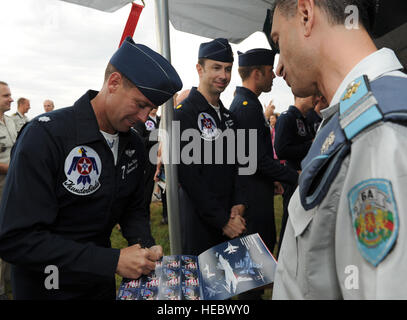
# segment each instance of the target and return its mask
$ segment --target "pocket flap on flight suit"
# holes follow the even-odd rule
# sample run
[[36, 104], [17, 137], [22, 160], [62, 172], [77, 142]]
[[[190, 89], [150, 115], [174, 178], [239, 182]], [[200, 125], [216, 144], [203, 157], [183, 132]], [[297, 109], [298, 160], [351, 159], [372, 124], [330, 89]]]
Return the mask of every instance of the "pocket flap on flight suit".
[[313, 218], [316, 210], [315, 207], [307, 211], [303, 209], [299, 209], [299, 207], [303, 207], [300, 200], [299, 189], [297, 186], [297, 188], [292, 196], [288, 206], [289, 218], [292, 224], [296, 238], [297, 237], [302, 234], [309, 224]]

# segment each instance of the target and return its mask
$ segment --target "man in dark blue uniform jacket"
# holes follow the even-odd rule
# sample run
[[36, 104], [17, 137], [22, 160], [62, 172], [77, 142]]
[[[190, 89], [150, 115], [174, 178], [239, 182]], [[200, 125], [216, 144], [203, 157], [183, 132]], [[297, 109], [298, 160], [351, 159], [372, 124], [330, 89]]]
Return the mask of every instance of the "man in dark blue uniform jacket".
[[[143, 204], [143, 170], [146, 157], [141, 139], [130, 129], [137, 120], [145, 121], [151, 109], [163, 103], [183, 86], [174, 68], [162, 57], [147, 47], [133, 42], [132, 38], [127, 38], [113, 56], [106, 70], [104, 83], [100, 92], [88, 91], [73, 106], [38, 116], [23, 129], [13, 151], [0, 211], [0, 257], [12, 264], [12, 282], [14, 299], [115, 299], [115, 273], [128, 278], [136, 278], [155, 269], [155, 261], [162, 256], [162, 247], [154, 245]], [[113, 227], [118, 221], [130, 246], [120, 250], [111, 248], [109, 239]], [[58, 270], [51, 286], [45, 279], [50, 276], [47, 270]], [[113, 140], [107, 143], [105, 134], [113, 136]]]
[[[180, 188], [179, 193], [182, 228], [182, 254], [192, 254], [197, 255], [215, 245], [240, 235], [244, 232], [245, 222], [242, 216], [245, 206], [245, 193], [241, 183], [237, 183], [238, 178], [236, 162], [227, 163], [227, 148], [230, 141], [225, 141], [220, 154], [215, 152], [215, 144], [222, 139], [221, 135], [228, 129], [233, 132], [234, 122], [230, 113], [223, 105], [220, 99], [220, 95], [230, 82], [233, 59], [233, 53], [227, 40], [221, 38], [200, 45], [197, 68], [200, 80], [198, 88], [193, 87], [187, 98], [175, 107], [174, 120], [179, 121], [181, 133], [186, 133], [189, 128], [198, 135], [198, 146], [201, 150], [201, 154], [194, 163], [188, 163], [181, 152], [181, 162], [178, 169]], [[185, 150], [187, 145], [193, 142], [187, 141], [181, 141], [181, 150]], [[216, 164], [214, 159], [218, 156], [223, 156], [221, 163]], [[212, 155], [206, 150], [204, 144], [212, 150]], [[233, 154], [234, 157], [234, 150], [230, 150]]]
[[236, 120], [238, 129], [244, 129], [246, 134], [245, 141], [247, 146], [249, 139], [250, 129], [254, 130], [257, 134], [257, 154], [253, 155], [257, 157], [257, 171], [252, 175], [248, 176], [248, 193], [249, 201], [246, 213], [248, 233], [254, 233], [258, 232], [272, 253], [276, 242], [276, 234], [274, 214], [274, 204], [273, 199], [275, 186], [282, 187], [278, 182], [284, 182], [288, 184], [296, 184], [298, 177], [297, 172], [281, 165], [278, 161], [274, 160], [270, 128], [268, 122], [265, 118], [262, 106], [258, 98], [261, 93], [270, 91], [275, 77], [273, 70], [274, 57], [275, 55], [273, 51], [266, 49], [253, 49], [243, 53], [239, 53], [239, 72], [244, 86], [236, 88], [236, 94], [230, 108], [231, 111]]
[[150, 207], [154, 186], [154, 175], [156, 171], [157, 155], [150, 155], [150, 151], [157, 142], [155, 141], [150, 141], [150, 134], [154, 131], [159, 129], [160, 119], [162, 118], [157, 115], [157, 109], [153, 109], [150, 113], [148, 117], [147, 121], [143, 122], [139, 121], [135, 124], [134, 128], [141, 138], [145, 146], [145, 148], [149, 161], [146, 162], [144, 173], [145, 197], [145, 206], [149, 217], [150, 215]]
[[316, 105], [316, 99], [315, 95], [310, 97], [304, 98], [295, 97], [295, 105], [291, 105], [288, 110], [282, 113], [277, 120], [276, 125], [275, 148], [277, 156], [281, 160], [285, 160], [288, 166], [296, 170], [301, 170], [301, 161], [307, 154], [312, 142], [313, 136], [306, 120], [305, 115]]
[[[305, 116], [309, 111], [313, 109], [316, 103], [316, 96], [312, 96], [304, 98], [295, 97], [295, 105], [290, 106], [288, 110], [282, 113], [277, 120], [275, 128], [275, 140], [274, 147], [277, 155], [280, 160], [286, 160], [286, 165], [291, 168], [297, 170], [301, 170], [301, 162], [307, 154], [311, 146], [314, 136], [311, 131]], [[280, 233], [280, 237], [279, 248], [280, 248], [289, 213], [288, 212], [288, 205], [291, 197], [297, 186], [298, 185], [289, 185], [285, 187], [283, 198], [283, 212], [282, 225]]]

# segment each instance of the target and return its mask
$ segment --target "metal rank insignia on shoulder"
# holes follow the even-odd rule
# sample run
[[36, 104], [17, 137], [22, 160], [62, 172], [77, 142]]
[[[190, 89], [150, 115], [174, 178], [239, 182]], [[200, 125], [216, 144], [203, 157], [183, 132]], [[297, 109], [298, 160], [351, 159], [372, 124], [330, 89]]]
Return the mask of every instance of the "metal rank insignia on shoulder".
[[325, 153], [334, 142], [335, 140], [335, 135], [333, 131], [332, 130], [324, 142], [321, 148], [321, 154]]
[[342, 99], [342, 101], [344, 101], [351, 98], [353, 94], [355, 94], [356, 93], [358, 89], [361, 84], [361, 81], [356, 82], [354, 81], [350, 84], [349, 84], [346, 90], [346, 92]]
[[344, 91], [340, 99], [340, 110], [341, 114], [345, 113], [349, 109], [369, 92], [370, 88], [369, 81], [367, 76], [363, 75], [350, 82]]
[[378, 107], [378, 102], [371, 91], [370, 81], [366, 75], [362, 75], [353, 81], [344, 92], [340, 100], [339, 112], [340, 116], [340, 127], [343, 129], [348, 140], [352, 139], [370, 125], [382, 119], [383, 116]]
[[242, 105], [243, 103], [243, 106], [247, 106], [248, 105], [248, 101], [244, 100], [246, 101], [243, 101]]

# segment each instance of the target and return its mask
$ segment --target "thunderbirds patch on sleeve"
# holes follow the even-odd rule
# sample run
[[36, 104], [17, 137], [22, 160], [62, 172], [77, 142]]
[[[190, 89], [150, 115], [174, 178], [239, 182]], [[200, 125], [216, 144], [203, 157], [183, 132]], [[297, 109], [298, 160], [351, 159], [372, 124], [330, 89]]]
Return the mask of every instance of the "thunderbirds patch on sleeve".
[[199, 130], [201, 131], [201, 138], [208, 141], [215, 140], [220, 134], [220, 133], [216, 125], [216, 123], [213, 117], [207, 113], [203, 112], [198, 115], [198, 119], [197, 121]]
[[362, 182], [353, 187], [348, 194], [348, 199], [352, 218], [353, 230], [358, 248], [364, 258], [375, 267], [387, 256], [397, 239], [399, 226], [399, 220], [396, 203], [394, 197], [391, 182], [385, 179], [370, 179]]
[[151, 120], [147, 120], [145, 123], [145, 124], [147, 131], [151, 131], [155, 129], [155, 125], [153, 121]]

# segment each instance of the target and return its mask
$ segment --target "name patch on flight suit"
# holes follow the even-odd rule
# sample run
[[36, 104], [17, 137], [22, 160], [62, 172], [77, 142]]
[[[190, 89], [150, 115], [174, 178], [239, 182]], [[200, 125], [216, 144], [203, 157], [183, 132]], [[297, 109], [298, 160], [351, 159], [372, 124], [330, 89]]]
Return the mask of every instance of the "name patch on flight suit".
[[348, 194], [348, 199], [352, 218], [353, 230], [358, 248], [364, 258], [374, 266], [377, 266], [387, 255], [393, 246], [398, 236], [399, 222], [397, 208], [393, 194], [391, 182], [384, 179], [370, 179], [362, 182], [353, 187]]
[[62, 185], [70, 192], [77, 195], [88, 195], [93, 193], [98, 190], [101, 185], [99, 181], [100, 173], [101, 175], [102, 166], [100, 158], [95, 150], [87, 146], [77, 146], [70, 152], [65, 160], [64, 169], [67, 179]]
[[203, 112], [198, 115], [198, 127], [201, 132], [201, 138], [208, 141], [215, 140], [220, 134], [220, 132], [216, 125], [216, 123], [212, 116], [207, 113]]

